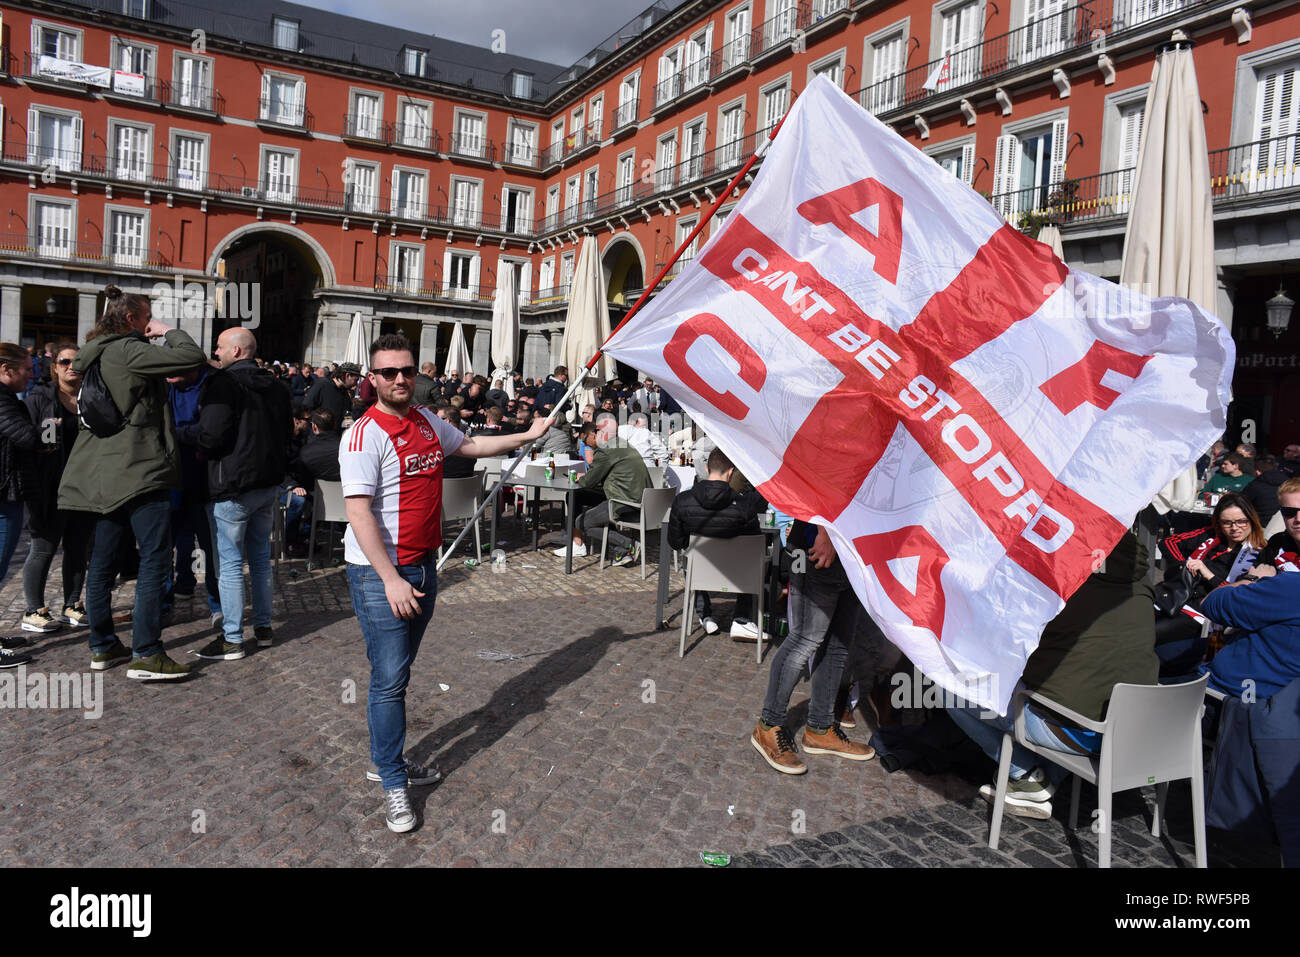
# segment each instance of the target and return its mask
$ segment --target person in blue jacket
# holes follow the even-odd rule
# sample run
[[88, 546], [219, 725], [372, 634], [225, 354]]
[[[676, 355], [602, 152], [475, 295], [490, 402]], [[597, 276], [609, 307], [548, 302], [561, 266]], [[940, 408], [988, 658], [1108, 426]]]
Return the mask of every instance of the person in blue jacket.
[[1284, 573], [1254, 582], [1249, 574], [1238, 584], [1217, 588], [1202, 600], [1202, 609], [1213, 621], [1239, 630], [1214, 657], [1208, 667], [1211, 687], [1235, 697], [1250, 688], [1256, 700], [1266, 700], [1300, 676], [1300, 573]]

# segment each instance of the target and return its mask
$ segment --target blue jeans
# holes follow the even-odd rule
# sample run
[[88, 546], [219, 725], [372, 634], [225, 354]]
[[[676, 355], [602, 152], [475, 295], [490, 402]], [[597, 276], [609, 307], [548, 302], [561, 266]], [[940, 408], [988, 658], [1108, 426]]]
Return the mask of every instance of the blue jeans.
[[170, 607], [175, 590], [192, 591], [197, 585], [193, 553], [196, 543], [203, 556], [205, 575], [205, 589], [210, 613], [221, 612], [217, 560], [212, 541], [212, 503], [196, 502], [184, 502], [180, 508], [173, 508], [172, 515], [175, 556], [175, 575], [164, 599], [165, 606]]
[[[948, 716], [995, 762], [999, 761], [1004, 732], [1012, 731], [1014, 722], [1010, 716], [1004, 717], [975, 705], [966, 705], [947, 708]], [[1036, 746], [1062, 751], [1061, 743], [1049, 729], [1041, 716], [1029, 707], [1025, 713], [1026, 737]], [[1009, 777], [1013, 780], [1020, 780], [1040, 764], [1034, 754], [1015, 742], [1013, 736], [1013, 748], [1010, 763]], [[1058, 785], [1070, 772], [1052, 762], [1042, 762], [1041, 766], [1049, 781]], [[992, 717], [980, 717], [989, 713]]]
[[811, 672], [811, 699], [808, 710], [807, 726], [823, 732], [834, 725], [834, 706], [846, 660], [858, 628], [862, 605], [838, 562], [828, 570], [810, 568], [808, 573], [791, 575], [789, 601], [789, 635], [773, 656], [762, 719], [770, 727], [784, 724], [791, 695], [807, 664]]
[[426, 628], [432, 616], [437, 592], [436, 559], [431, 555], [423, 565], [397, 566], [397, 573], [425, 596], [418, 600], [421, 611], [413, 620], [403, 620], [394, 616], [387, 599], [383, 580], [370, 565], [347, 564], [347, 572], [353, 607], [365, 641], [371, 672], [367, 705], [371, 758], [385, 790], [407, 786], [403, 755], [406, 730], [405, 694], [412, 666]]
[[242, 562], [247, 557], [252, 594], [252, 622], [254, 627], [269, 627], [271, 623], [273, 589], [270, 555], [270, 536], [277, 489], [272, 486], [246, 492], [233, 499], [213, 503], [212, 512], [219, 567], [219, 586], [224, 638], [228, 643], [242, 643], [244, 593]]
[[19, 502], [0, 503], [0, 581], [3, 581], [23, 530], [23, 504]]
[[139, 554], [132, 622], [132, 642], [134, 658], [151, 657], [164, 651], [161, 635], [161, 601], [171, 562], [170, 497], [166, 491], [147, 493], [129, 501], [114, 511], [99, 517], [94, 526], [92, 551], [86, 577], [85, 604], [90, 631], [89, 642], [92, 653], [106, 652], [117, 640], [112, 619], [112, 587], [118, 571], [116, 561], [124, 536], [133, 535]]
[[292, 486], [287, 489], [282, 489], [281, 494], [287, 507], [285, 522], [285, 542], [289, 545], [295, 545], [303, 539], [302, 520], [308, 498], [304, 496], [293, 495]]

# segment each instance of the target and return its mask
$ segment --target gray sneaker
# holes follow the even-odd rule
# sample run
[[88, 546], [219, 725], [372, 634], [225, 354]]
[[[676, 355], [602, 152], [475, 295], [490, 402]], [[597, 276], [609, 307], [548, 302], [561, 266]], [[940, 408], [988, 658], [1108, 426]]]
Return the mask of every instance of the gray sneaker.
[[407, 788], [393, 788], [385, 791], [386, 815], [386, 822], [389, 830], [400, 833], [409, 831], [416, 827], [416, 818], [408, 797]]
[[[407, 787], [432, 785], [441, 779], [441, 771], [433, 765], [423, 766], [407, 760], [404, 765], [407, 776]], [[366, 772], [367, 781], [379, 783], [382, 779], [378, 772], [372, 769]]]

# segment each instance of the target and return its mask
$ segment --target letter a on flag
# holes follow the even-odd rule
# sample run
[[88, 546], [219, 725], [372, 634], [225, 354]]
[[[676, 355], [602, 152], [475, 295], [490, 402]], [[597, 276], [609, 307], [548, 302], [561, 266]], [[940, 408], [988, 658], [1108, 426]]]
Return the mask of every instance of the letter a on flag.
[[1196, 460], [1224, 430], [1235, 347], [1223, 324], [1188, 300], [1146, 298], [1067, 266], [1001, 218], [985, 200], [887, 128], [822, 77], [795, 102], [754, 183], [690, 266], [609, 341], [604, 351], [652, 376], [696, 419], [775, 508], [826, 527], [859, 599], [893, 642], [942, 687], [1002, 714], [1043, 629], [1162, 487]]

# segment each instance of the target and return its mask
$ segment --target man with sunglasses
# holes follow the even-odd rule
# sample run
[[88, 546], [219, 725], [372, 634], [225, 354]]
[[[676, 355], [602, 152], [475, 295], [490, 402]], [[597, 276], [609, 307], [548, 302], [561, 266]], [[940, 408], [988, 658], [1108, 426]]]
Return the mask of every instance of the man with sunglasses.
[[1260, 554], [1257, 563], [1242, 580], [1252, 582], [1281, 573], [1300, 573], [1300, 476], [1283, 482], [1277, 490], [1278, 507], [1284, 523], [1284, 529], [1271, 537]]
[[411, 667], [435, 605], [437, 552], [442, 543], [440, 516], [445, 459], [450, 455], [474, 458], [504, 455], [544, 435], [550, 420], [540, 416], [526, 433], [466, 438], [454, 425], [438, 417], [431, 409], [412, 404], [416, 373], [412, 344], [401, 334], [387, 334], [375, 341], [370, 350], [370, 378], [377, 400], [345, 433], [338, 454], [349, 525], [344, 540], [351, 599], [366, 645], [371, 672], [367, 711], [373, 768], [367, 779], [381, 782], [385, 792], [387, 827], [396, 832], [410, 831], [417, 825], [407, 792], [408, 786], [434, 783], [440, 773], [407, 760], [403, 754], [406, 727], [405, 694]]

